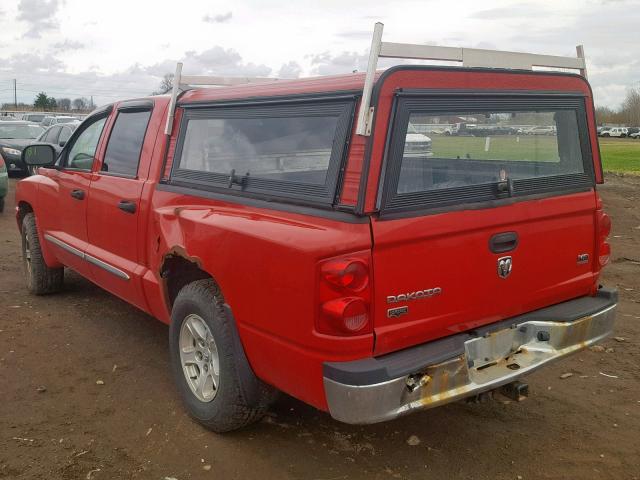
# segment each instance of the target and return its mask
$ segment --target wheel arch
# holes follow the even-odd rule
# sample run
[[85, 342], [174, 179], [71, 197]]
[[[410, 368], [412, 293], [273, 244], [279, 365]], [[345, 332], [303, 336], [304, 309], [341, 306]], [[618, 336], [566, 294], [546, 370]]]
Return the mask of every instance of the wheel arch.
[[19, 230], [22, 231], [22, 224], [25, 216], [29, 213], [34, 213], [34, 210], [31, 204], [28, 201], [20, 200], [17, 205], [16, 218], [18, 225]]
[[188, 284], [198, 280], [211, 279], [218, 289], [220, 296], [224, 298], [222, 291], [218, 282], [211, 273], [204, 268], [202, 262], [199, 258], [191, 256], [181, 247], [173, 247], [164, 255], [160, 269], [160, 277], [167, 307], [170, 313], [177, 296], [180, 290]]

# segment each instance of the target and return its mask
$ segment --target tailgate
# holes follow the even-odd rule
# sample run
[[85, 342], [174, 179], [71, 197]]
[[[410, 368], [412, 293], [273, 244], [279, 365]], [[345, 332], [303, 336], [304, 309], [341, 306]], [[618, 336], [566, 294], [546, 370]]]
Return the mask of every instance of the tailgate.
[[[396, 350], [435, 338], [457, 333], [576, 297], [589, 294], [594, 281], [593, 266], [595, 197], [593, 192], [581, 193], [520, 203], [493, 209], [454, 212], [404, 219], [373, 221], [375, 286], [376, 296], [375, 313], [376, 355]], [[493, 253], [490, 242], [493, 237], [510, 239], [512, 234], [517, 236], [517, 245], [512, 251]], [[499, 267], [500, 260], [511, 256], [510, 272], [508, 266]], [[578, 256], [587, 254], [589, 261], [579, 260]]]
[[[375, 306], [376, 355], [389, 352], [500, 320], [591, 293], [598, 269], [594, 266], [596, 195], [584, 98], [527, 95], [515, 98], [488, 95], [478, 99], [431, 97], [425, 94], [398, 98], [380, 198], [380, 217], [372, 219]], [[466, 126], [455, 134], [445, 127], [464, 120]], [[416, 131], [423, 136], [416, 148]]]

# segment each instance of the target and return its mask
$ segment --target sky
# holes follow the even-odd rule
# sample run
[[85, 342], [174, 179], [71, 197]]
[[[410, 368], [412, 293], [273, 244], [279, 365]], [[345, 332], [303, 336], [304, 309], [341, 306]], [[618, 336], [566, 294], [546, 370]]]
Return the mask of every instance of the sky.
[[31, 103], [39, 91], [58, 98], [91, 97], [99, 105], [122, 99], [147, 95], [157, 88], [163, 75], [174, 71], [177, 60], [184, 62], [183, 74], [297, 77], [364, 71], [374, 23], [379, 20], [385, 24], [384, 41], [496, 49], [573, 56], [576, 44], [583, 44], [587, 59], [589, 80], [594, 90], [596, 105], [618, 108], [629, 88], [640, 88], [640, 0], [557, 0], [553, 1], [467, 0], [442, 1], [310, 0], [183, 0], [179, 2], [158, 0], [0, 0], [0, 103], [13, 102], [13, 78], [17, 83], [18, 101]]

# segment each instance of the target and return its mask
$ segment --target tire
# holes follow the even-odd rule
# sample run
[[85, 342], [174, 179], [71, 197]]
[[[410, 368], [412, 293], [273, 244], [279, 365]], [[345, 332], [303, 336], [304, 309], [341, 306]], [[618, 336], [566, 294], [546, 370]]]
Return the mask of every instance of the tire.
[[610, 137], [610, 135], [611, 134], [605, 133], [601, 136], [604, 137]]
[[5, 201], [4, 197], [1, 197], [0, 200], [0, 213], [2, 213], [4, 211]]
[[43, 295], [57, 292], [61, 290], [63, 284], [64, 274], [64, 268], [51, 268], [46, 265], [42, 252], [38, 235], [34, 213], [28, 213], [24, 218], [22, 222], [22, 251], [23, 267], [27, 284], [28, 290], [35, 295]]
[[[264, 383], [255, 376], [244, 353], [233, 319], [227, 314], [221, 293], [212, 279], [204, 279], [188, 284], [180, 290], [173, 305], [169, 337], [172, 369], [180, 396], [189, 414], [206, 428], [221, 433], [239, 429], [261, 419], [275, 398], [276, 390]], [[217, 386], [214, 381], [217, 369]], [[191, 335], [195, 329], [199, 333]], [[205, 382], [198, 381], [205, 377]]]

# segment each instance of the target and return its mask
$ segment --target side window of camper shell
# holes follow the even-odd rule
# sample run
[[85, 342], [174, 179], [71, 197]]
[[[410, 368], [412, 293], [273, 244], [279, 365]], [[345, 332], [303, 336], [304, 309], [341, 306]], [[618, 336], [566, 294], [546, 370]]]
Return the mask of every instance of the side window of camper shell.
[[288, 105], [198, 106], [185, 105], [171, 173], [171, 183], [218, 192], [272, 198], [295, 199], [316, 204], [333, 205], [353, 111], [353, 101], [337, 100], [307, 101]]

